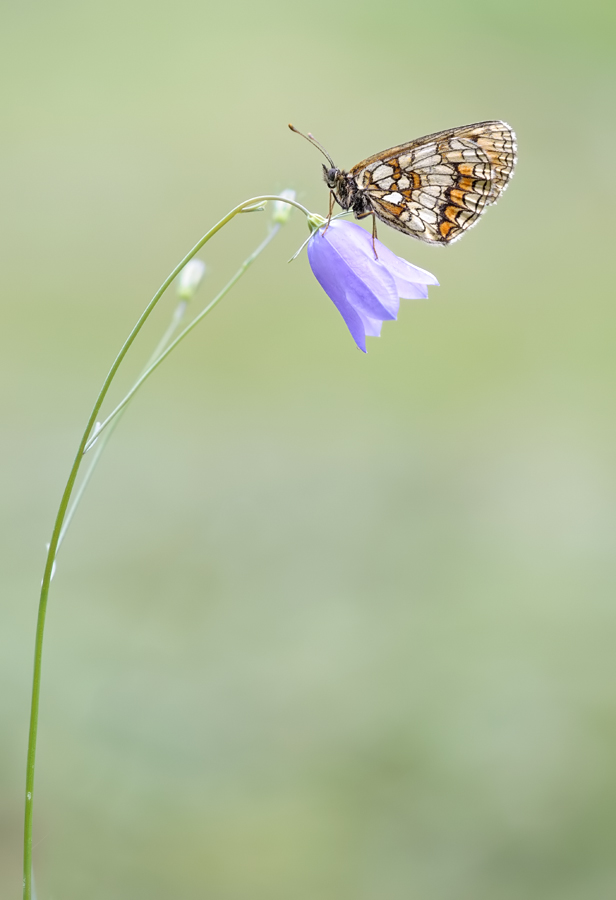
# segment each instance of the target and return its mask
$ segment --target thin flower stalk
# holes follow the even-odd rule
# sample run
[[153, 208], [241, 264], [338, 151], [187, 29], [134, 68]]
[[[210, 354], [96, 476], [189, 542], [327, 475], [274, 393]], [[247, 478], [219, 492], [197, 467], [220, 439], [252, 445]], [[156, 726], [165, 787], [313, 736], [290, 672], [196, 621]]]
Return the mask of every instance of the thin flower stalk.
[[123, 410], [143, 384], [160, 364], [197, 325], [206, 317], [242, 276], [254, 261], [267, 246], [277, 233], [281, 226], [279, 223], [275, 223], [265, 239], [243, 263], [234, 275], [216, 296], [154, 361], [146, 368], [130, 390], [122, 400], [100, 425], [96, 431], [85, 445], [84, 454], [97, 442], [102, 431], [108, 427]]
[[[274, 195], [263, 195], [244, 202], [233, 209], [202, 237], [163, 282], [148, 304], [122, 346], [107, 375], [96, 399], [79, 444], [61, 499], [49, 544], [41, 587], [35, 639], [33, 675], [26, 771], [24, 841], [23, 900], [33, 900], [32, 857], [33, 831], [33, 799], [39, 714], [44, 632], [49, 592], [59, 545], [79, 471], [100, 410], [115, 376], [119, 368], [139, 333], [161, 298], [168, 288], [188, 263], [210, 239], [238, 214], [261, 210], [267, 201], [281, 201], [299, 209], [308, 217], [311, 213], [293, 198]], [[226, 287], [174, 342], [159, 356], [145, 373], [146, 377], [179, 342], [213, 307], [231, 287], [276, 233], [277, 227], [247, 260]], [[141, 377], [129, 395], [129, 400], [145, 378]]]
[[[74, 495], [61, 529], [56, 553], [56, 557], [72, 521], [74, 515], [81, 501], [104, 450], [120, 420], [120, 414], [101, 437], [100, 441], [96, 439], [96, 447], [93, 453], [88, 467], [79, 486]], [[144, 368], [142, 374], [152, 365], [166, 348], [181, 325], [186, 313], [188, 302], [182, 298], [175, 309], [170, 323]], [[100, 431], [99, 427], [94, 433], [97, 438]]]

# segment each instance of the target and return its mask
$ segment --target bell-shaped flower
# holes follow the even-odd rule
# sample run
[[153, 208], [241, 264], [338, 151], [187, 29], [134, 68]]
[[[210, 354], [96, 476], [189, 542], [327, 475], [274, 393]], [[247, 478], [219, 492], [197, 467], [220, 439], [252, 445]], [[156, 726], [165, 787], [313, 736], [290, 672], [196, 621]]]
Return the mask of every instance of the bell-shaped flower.
[[407, 299], [428, 298], [428, 285], [438, 285], [437, 279], [430, 273], [397, 256], [378, 240], [373, 241], [372, 236], [358, 224], [342, 220], [332, 220], [327, 228], [322, 227], [315, 231], [307, 245], [308, 259], [313, 272], [322, 287], [337, 307], [359, 349], [366, 353], [366, 336], [380, 336], [383, 321], [397, 319], [400, 298]]

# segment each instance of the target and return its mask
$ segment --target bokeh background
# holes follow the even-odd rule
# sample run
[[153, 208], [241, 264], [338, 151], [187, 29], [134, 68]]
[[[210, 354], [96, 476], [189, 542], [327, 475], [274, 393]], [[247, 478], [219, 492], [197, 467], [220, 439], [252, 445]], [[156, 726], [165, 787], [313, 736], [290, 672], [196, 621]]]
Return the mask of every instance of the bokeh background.
[[[35, 860], [39, 900], [514, 900], [606, 900], [616, 895], [615, 433], [616, 311], [613, 288], [615, 7], [605, 2], [367, 2], [106, 2], [6, 0], [1, 12], [2, 150], [1, 474], [3, 563], [0, 644], [0, 896], [19, 898], [23, 783], [34, 623], [46, 542], [70, 462], [96, 392], [120, 344], [156, 287], [198, 237], [244, 198], [289, 187], [315, 212], [328, 209], [318, 152], [286, 129], [287, 121], [315, 133], [342, 167], [410, 137], [487, 118], [507, 119], [519, 134], [519, 167], [508, 192], [467, 237], [447, 250], [432, 249], [381, 227], [379, 236], [396, 252], [435, 272], [441, 283], [427, 302], [408, 303], [363, 357], [302, 258], [286, 264], [307, 233], [299, 213], [218, 309], [150, 381], [116, 432], [63, 549], [49, 609], [37, 778]], [[197, 309], [266, 234], [266, 215], [237, 219], [202, 254], [210, 270]], [[171, 314], [171, 295], [128, 360], [114, 397], [130, 384]]]

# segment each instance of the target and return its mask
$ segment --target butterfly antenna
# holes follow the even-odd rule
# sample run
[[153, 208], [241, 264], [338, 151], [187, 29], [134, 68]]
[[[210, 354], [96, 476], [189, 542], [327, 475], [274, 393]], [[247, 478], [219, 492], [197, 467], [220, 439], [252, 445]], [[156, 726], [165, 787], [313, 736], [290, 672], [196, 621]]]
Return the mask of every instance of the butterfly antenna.
[[324, 148], [314, 137], [310, 132], [306, 135], [297, 129], [291, 124], [289, 125], [290, 130], [298, 134], [303, 137], [318, 148], [328, 160], [331, 166], [331, 167], [335, 168], [335, 164], [330, 156]]

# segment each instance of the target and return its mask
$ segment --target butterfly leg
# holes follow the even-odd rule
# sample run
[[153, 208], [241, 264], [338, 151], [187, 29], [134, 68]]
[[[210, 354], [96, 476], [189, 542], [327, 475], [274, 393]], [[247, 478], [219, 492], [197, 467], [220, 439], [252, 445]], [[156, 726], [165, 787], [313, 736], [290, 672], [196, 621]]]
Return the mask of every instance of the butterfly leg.
[[376, 259], [378, 260], [378, 255], [376, 249], [375, 242], [377, 237], [376, 224], [376, 216], [374, 212], [369, 209], [365, 209], [355, 213], [355, 217], [360, 220], [369, 216], [372, 215], [373, 221], [372, 233], [373, 249], [374, 254]]
[[335, 197], [333, 191], [330, 191], [329, 204], [329, 208], [327, 222], [326, 226], [322, 233], [323, 237], [329, 227], [332, 216], [334, 205]]

